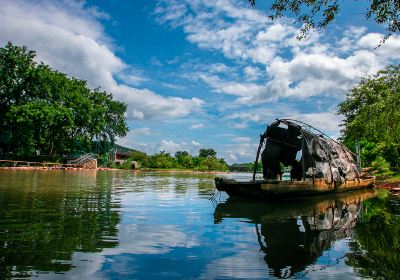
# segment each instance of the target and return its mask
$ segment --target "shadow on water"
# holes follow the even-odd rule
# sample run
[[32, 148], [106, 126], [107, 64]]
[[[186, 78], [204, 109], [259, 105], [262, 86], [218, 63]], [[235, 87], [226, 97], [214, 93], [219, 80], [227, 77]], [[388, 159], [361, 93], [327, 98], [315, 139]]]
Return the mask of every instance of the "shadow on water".
[[300, 200], [290, 200], [278, 202], [257, 202], [229, 199], [224, 203], [217, 204], [214, 214], [214, 223], [221, 223], [224, 219], [235, 218], [245, 219], [250, 223], [254, 223], [254, 236], [257, 240], [261, 250], [264, 254], [264, 260], [268, 266], [271, 275], [281, 278], [287, 278], [305, 270], [310, 265], [316, 263], [317, 259], [333, 246], [335, 241], [344, 239], [353, 235], [357, 223], [362, 217], [364, 212], [363, 201], [376, 196], [374, 191], [360, 191], [351, 193], [309, 198]]
[[23, 278], [32, 276], [32, 271], [62, 273], [74, 268], [71, 259], [74, 252], [99, 252], [104, 248], [112, 248], [118, 245], [118, 231], [117, 226], [120, 221], [120, 216], [118, 211], [119, 202], [112, 199], [112, 174], [91, 172], [80, 173], [56, 172], [45, 172], [28, 172], [25, 177], [18, 173], [7, 173], [7, 181], [2, 181], [0, 185], [0, 279], [11, 278]]

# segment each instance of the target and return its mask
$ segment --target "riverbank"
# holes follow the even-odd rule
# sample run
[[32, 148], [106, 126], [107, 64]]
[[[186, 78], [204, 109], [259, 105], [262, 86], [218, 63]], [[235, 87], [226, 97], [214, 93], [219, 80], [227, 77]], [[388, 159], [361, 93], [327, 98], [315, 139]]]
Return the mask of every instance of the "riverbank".
[[400, 194], [400, 173], [396, 173], [396, 174], [389, 176], [379, 176], [377, 177], [376, 188], [381, 189], [385, 189], [389, 190], [392, 194]]
[[[232, 174], [237, 172], [225, 171], [208, 171], [177, 169], [140, 169], [136, 170], [132, 169], [124, 169], [103, 167], [99, 167], [95, 169], [89, 169], [81, 167], [64, 166], [60, 164], [61, 165], [47, 166], [20, 166], [4, 167], [0, 167], [0, 170], [55, 170], [78, 171], [96, 170], [109, 171], [114, 171], [137, 172], [141, 172], [145, 173], [149, 172], [166, 173], [171, 173], [210, 174]], [[400, 191], [400, 172], [390, 176], [377, 176], [376, 182], [375, 184], [376, 188], [384, 189], [388, 189], [390, 191]]]
[[17, 166], [13, 167], [0, 167], [0, 170], [59, 170], [78, 171], [97, 170], [114, 171], [137, 172], [147, 172], [170, 173], [180, 173], [203, 174], [225, 174], [234, 173], [236, 172], [222, 171], [205, 171], [193, 170], [171, 169], [137, 169], [139, 170], [131, 169], [123, 169], [115, 168], [99, 167], [95, 169], [89, 169], [81, 167], [77, 167], [55, 166], [50, 167], [38, 166]]

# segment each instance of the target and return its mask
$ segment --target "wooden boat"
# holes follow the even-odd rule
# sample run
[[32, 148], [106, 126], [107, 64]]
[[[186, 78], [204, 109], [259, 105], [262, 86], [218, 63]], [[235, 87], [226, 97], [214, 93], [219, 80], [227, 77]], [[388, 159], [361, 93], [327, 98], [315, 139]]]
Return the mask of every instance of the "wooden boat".
[[[264, 134], [260, 135], [260, 143], [258, 148], [252, 180], [246, 181], [237, 181], [233, 179], [221, 178], [216, 178], [215, 182], [217, 190], [226, 192], [229, 196], [265, 199], [301, 197], [323, 194], [343, 192], [372, 187], [376, 177], [361, 173], [361, 166], [359, 160], [359, 156], [351, 152], [348, 148], [334, 140], [319, 130], [309, 125], [299, 121], [286, 119], [279, 119], [266, 128]], [[263, 172], [264, 180], [256, 180], [255, 177], [261, 148], [266, 145], [262, 154]], [[281, 164], [291, 167], [290, 180], [282, 180]], [[357, 163], [353, 160], [357, 156]]]
[[323, 194], [338, 193], [373, 187], [375, 182], [375, 177], [371, 176], [365, 176], [350, 181], [346, 181], [342, 184], [338, 185], [334, 183], [328, 184], [326, 183], [324, 178], [315, 178], [313, 183], [313, 178], [308, 178], [304, 180], [297, 181], [287, 180], [261, 180], [237, 181], [233, 179], [221, 178], [215, 178], [215, 182], [217, 190], [226, 192], [229, 196], [234, 197], [265, 199], [276, 199], [302, 197], [318, 195]]

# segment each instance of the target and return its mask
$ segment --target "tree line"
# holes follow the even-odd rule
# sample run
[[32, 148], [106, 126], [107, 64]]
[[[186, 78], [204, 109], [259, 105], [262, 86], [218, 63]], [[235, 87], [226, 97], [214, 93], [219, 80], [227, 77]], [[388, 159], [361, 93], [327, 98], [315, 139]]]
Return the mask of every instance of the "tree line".
[[223, 158], [217, 158], [217, 152], [213, 149], [201, 148], [197, 156], [192, 156], [188, 151], [177, 151], [173, 156], [169, 153], [162, 151], [153, 155], [149, 155], [144, 152], [134, 150], [130, 152], [129, 159], [120, 167], [130, 169], [133, 161], [139, 162], [141, 169], [183, 169], [203, 171], [228, 171], [228, 165]]
[[390, 173], [390, 168], [399, 167], [400, 157], [400, 64], [387, 67], [376, 74], [362, 79], [360, 83], [348, 92], [345, 100], [339, 104], [338, 113], [343, 115], [345, 118], [342, 124], [342, 141], [349, 147], [354, 147], [357, 141], [361, 147], [361, 159], [364, 166], [372, 166], [384, 173]]
[[92, 151], [95, 145], [104, 145], [114, 143], [116, 137], [122, 137], [126, 135], [128, 129], [124, 115], [126, 111], [126, 105], [113, 99], [112, 95], [98, 88], [94, 89], [89, 88], [86, 81], [74, 78], [70, 78], [65, 74], [52, 69], [47, 64], [35, 62], [35, 51], [9, 43], [4, 47], [0, 48], [0, 155], [14, 158], [19, 157], [27, 157], [40, 154], [46, 154], [50, 156], [57, 156]]

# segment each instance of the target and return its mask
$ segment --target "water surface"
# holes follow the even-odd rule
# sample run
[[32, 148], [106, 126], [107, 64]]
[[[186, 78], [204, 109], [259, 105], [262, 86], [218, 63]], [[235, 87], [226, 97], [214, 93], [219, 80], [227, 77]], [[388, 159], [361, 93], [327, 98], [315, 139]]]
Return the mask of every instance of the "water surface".
[[30, 171], [0, 170], [0, 279], [19, 279], [23, 278], [48, 279], [152, 279], [215, 279], [250, 278], [263, 279], [280, 278], [355, 279], [368, 277], [390, 279], [396, 279], [400, 273], [399, 267], [400, 225], [398, 200], [383, 194], [377, 197], [374, 192], [361, 192], [271, 203], [233, 200], [222, 194], [215, 196], [213, 175], [158, 173], [139, 173], [111, 171]]

